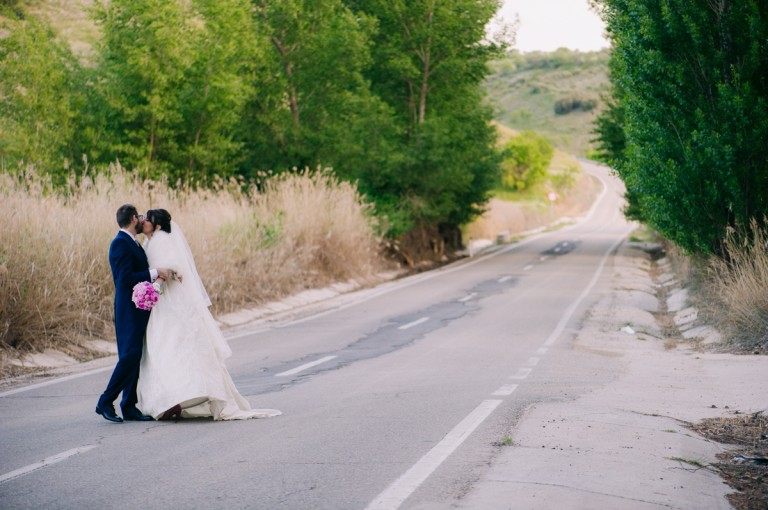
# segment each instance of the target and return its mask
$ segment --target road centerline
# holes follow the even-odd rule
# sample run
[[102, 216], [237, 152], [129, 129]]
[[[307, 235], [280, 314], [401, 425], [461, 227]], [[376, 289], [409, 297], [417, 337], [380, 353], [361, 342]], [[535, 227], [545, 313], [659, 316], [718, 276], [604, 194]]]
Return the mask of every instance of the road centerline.
[[30, 473], [42, 468], [47, 467], [65, 460], [75, 455], [86, 452], [98, 446], [99, 445], [85, 445], [46, 458], [41, 461], [18, 469], [2, 475], [0, 475], [0, 484], [1, 484]]
[[336, 355], [330, 355], [311, 362], [305, 364], [290, 370], [275, 374], [275, 377], [278, 377], [294, 375], [300, 372], [331, 360], [336, 358]]
[[423, 323], [429, 320], [429, 317], [423, 317], [419, 319], [398, 327], [399, 330], [406, 330]]

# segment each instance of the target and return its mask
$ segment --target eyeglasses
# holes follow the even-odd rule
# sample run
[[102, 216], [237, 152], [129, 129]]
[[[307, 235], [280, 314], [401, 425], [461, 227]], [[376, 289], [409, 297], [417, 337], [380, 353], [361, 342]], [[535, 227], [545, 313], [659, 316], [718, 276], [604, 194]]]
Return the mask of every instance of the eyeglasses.
[[136, 215], [138, 219], [139, 223], [140, 222], [144, 221], [145, 218], [144, 215]]

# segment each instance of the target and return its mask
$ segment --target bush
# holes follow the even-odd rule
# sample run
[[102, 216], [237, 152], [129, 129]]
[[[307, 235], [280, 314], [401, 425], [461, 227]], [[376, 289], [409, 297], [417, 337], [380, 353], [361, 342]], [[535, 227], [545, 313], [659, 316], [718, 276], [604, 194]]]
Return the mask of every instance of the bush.
[[575, 97], [569, 97], [567, 98], [561, 99], [555, 102], [554, 111], [556, 115], [564, 115], [570, 113], [575, 110], [579, 110], [587, 112], [593, 110], [597, 105], [596, 99]]
[[759, 227], [754, 220], [748, 232], [729, 231], [724, 243], [726, 255], [724, 259], [712, 257], [709, 267], [712, 294], [716, 303], [712, 311], [722, 330], [737, 343], [749, 349], [759, 346], [768, 347], [768, 229]]
[[508, 189], [521, 190], [530, 187], [542, 181], [547, 176], [547, 169], [552, 159], [554, 152], [553, 146], [543, 137], [532, 131], [525, 131], [510, 139], [504, 147], [502, 167], [502, 185]]

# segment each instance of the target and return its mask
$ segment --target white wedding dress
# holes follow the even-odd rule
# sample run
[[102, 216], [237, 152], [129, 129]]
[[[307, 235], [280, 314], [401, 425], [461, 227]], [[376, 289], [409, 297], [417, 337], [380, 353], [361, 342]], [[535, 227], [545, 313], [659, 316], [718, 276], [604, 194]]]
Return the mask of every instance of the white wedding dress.
[[138, 406], [141, 411], [157, 419], [166, 411], [178, 404], [182, 407], [181, 416], [185, 418], [200, 417], [211, 417], [215, 420], [226, 420], [273, 417], [282, 414], [276, 409], [252, 409], [246, 399], [239, 394], [225, 365], [225, 359], [231, 355], [231, 350], [208, 308], [211, 303], [197, 272], [191, 252], [182, 231], [176, 223], [172, 221], [170, 234], [160, 230], [154, 232], [153, 236], [144, 243], [150, 267], [171, 269], [182, 275], [183, 283], [172, 279], [167, 283], [151, 313], [147, 328], [138, 384]]

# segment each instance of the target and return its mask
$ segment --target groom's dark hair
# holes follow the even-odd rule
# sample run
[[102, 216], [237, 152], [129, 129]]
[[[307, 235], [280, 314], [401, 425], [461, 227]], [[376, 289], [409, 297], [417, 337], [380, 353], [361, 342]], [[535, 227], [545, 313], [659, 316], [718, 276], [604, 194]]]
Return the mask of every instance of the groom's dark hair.
[[129, 204], [121, 205], [118, 209], [116, 213], [116, 219], [117, 223], [120, 228], [124, 228], [130, 226], [133, 216], [138, 215], [138, 211], [133, 205]]
[[147, 211], [146, 218], [151, 224], [156, 226], [159, 225], [162, 230], [168, 233], [171, 233], [171, 215], [167, 210], [163, 209], [154, 209]]

